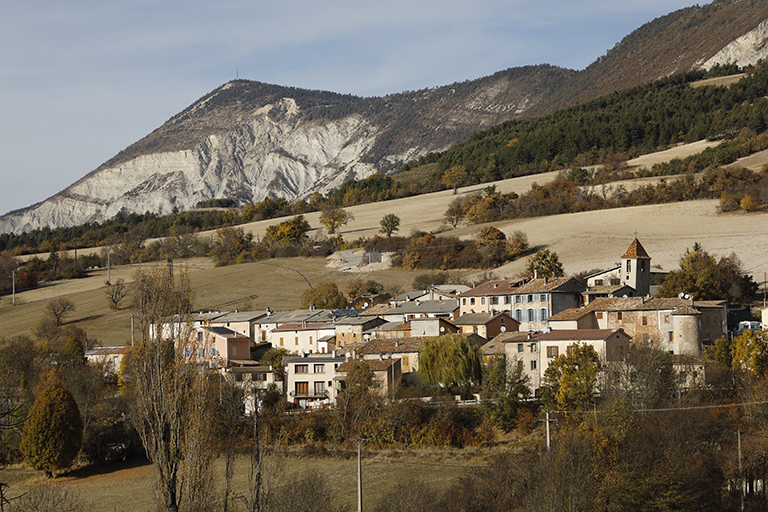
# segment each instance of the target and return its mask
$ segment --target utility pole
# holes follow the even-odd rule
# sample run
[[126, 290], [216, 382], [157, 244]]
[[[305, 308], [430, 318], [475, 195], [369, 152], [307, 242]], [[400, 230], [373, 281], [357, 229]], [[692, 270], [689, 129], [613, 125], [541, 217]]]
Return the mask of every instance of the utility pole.
[[739, 475], [740, 499], [740, 510], [744, 510], [744, 482], [742, 474], [742, 460], [741, 441], [741, 437], [740, 430], [737, 431], [738, 453]]
[[12, 279], [12, 303], [15, 307], [16, 304], [15, 291], [15, 282], [16, 274], [17, 270], [15, 269], [11, 271]]
[[546, 420], [535, 420], [538, 421], [545, 421], [546, 425], [546, 434], [547, 450], [549, 451], [551, 447], [551, 441], [550, 422], [557, 422], [557, 419], [550, 419], [550, 413], [558, 411], [553, 411], [545, 410]]
[[134, 315], [132, 312], [131, 317], [131, 346], [134, 346]]
[[107, 254], [107, 269], [108, 273], [107, 282], [108, 285], [111, 284], [111, 275], [110, 254], [110, 249], [108, 246], [106, 250]]
[[357, 483], [358, 491], [358, 512], [362, 512], [363, 508], [362, 481], [361, 451], [361, 447], [363, 443], [367, 441], [367, 438], [359, 438], [351, 439], [357, 446], [357, 459], [358, 479]]

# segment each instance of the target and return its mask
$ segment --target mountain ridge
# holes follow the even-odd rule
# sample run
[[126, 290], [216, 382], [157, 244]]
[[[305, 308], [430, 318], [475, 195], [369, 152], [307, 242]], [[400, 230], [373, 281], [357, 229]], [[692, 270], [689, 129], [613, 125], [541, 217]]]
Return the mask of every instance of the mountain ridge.
[[[228, 196], [242, 203], [270, 197], [300, 198], [336, 187], [348, 179], [364, 178], [376, 172], [387, 174], [428, 153], [444, 150], [479, 131], [507, 120], [535, 116], [590, 99], [605, 93], [706, 64], [731, 45], [750, 35], [768, 19], [768, 3], [752, 0], [720, 0], [702, 7], [696, 6], [676, 11], [639, 27], [582, 72], [546, 65], [512, 68], [481, 78], [433, 88], [369, 98], [240, 80], [231, 81], [211, 91], [147, 135], [64, 190], [41, 202], [0, 216], [0, 232], [19, 232], [43, 226], [66, 226], [110, 218], [119, 213], [151, 211], [161, 213], [190, 208], [200, 200]], [[766, 30], [741, 45], [762, 48], [763, 53], [730, 51], [744, 64], [766, 54]]]

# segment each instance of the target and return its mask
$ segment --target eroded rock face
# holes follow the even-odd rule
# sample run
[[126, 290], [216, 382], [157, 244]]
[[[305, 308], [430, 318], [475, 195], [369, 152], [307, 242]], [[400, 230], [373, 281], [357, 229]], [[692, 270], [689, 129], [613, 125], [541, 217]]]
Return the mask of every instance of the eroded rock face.
[[726, 46], [715, 55], [702, 64], [703, 69], [709, 70], [717, 64], [724, 65], [734, 63], [741, 67], [757, 64], [758, 60], [768, 60], [768, 20], [765, 20], [753, 30], [735, 40]]
[[[25, 231], [43, 226], [66, 226], [108, 219], [122, 211], [168, 213], [175, 207], [181, 210], [193, 208], [199, 201], [216, 197], [234, 198], [242, 202], [258, 201], [268, 197], [284, 197], [290, 200], [338, 186], [349, 178], [363, 178], [375, 173], [374, 165], [359, 161], [375, 141], [377, 130], [359, 115], [351, 115], [342, 119], [323, 123], [304, 122], [293, 114], [276, 121], [264, 111], [229, 133], [208, 136], [193, 149], [144, 155], [112, 167], [97, 170], [48, 200], [0, 219], [0, 232]], [[288, 112], [295, 111], [295, 104], [286, 99], [278, 107]]]

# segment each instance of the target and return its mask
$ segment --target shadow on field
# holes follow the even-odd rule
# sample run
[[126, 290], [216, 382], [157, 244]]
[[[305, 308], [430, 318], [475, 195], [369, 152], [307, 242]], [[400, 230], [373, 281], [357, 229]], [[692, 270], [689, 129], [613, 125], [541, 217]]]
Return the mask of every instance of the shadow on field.
[[60, 476], [75, 479], [83, 479], [100, 475], [106, 475], [124, 470], [138, 468], [151, 465], [151, 463], [146, 457], [137, 457], [137, 458], [125, 461], [102, 465], [93, 465], [73, 470], [66, 474]]

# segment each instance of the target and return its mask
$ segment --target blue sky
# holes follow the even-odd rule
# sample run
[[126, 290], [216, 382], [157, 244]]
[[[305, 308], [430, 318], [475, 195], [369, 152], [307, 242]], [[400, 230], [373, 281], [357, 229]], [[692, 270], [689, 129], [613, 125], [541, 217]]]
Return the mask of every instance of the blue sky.
[[216, 87], [238, 77], [275, 84], [371, 96], [414, 90], [482, 77], [510, 67], [544, 63], [581, 70], [632, 31], [652, 19], [694, 4], [689, 0], [482, 0], [474, 2], [454, 0], [392, 0], [385, 2], [338, 0], [331, 2], [288, 0], [281, 2], [226, 0], [216, 2], [151, 0], [69, 1], [32, 0], [6, 3], [0, 20], [0, 177], [0, 214], [41, 201], [70, 185]]

